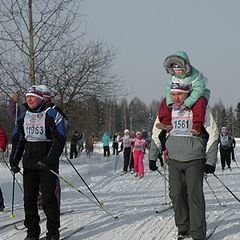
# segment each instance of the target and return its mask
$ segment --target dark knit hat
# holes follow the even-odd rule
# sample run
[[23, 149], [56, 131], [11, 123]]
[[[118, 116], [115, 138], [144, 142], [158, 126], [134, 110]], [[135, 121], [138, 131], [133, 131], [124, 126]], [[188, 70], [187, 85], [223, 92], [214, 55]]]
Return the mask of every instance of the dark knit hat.
[[170, 91], [173, 92], [179, 92], [188, 93], [190, 90], [188, 85], [182, 84], [178, 82], [171, 82]]

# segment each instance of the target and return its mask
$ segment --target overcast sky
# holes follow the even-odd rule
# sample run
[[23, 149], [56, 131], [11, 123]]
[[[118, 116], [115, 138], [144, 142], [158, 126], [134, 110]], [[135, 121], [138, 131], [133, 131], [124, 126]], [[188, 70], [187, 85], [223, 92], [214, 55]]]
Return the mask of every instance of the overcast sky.
[[84, 0], [81, 13], [88, 15], [85, 18], [87, 25], [88, 38], [105, 41], [109, 46], [113, 46], [118, 52], [117, 58], [113, 70], [118, 76], [123, 76], [127, 87], [132, 93], [129, 100], [136, 96], [140, 98], [148, 104], [154, 99], [159, 99], [163, 96], [166, 83], [166, 75], [163, 65], [164, 59], [178, 50], [184, 50], [189, 56], [191, 64], [201, 71], [208, 79], [208, 87], [211, 91], [211, 97], [210, 104], [212, 105], [221, 99], [225, 106], [235, 106], [240, 100], [239, 87], [240, 89], [240, 27], [240, 0]]

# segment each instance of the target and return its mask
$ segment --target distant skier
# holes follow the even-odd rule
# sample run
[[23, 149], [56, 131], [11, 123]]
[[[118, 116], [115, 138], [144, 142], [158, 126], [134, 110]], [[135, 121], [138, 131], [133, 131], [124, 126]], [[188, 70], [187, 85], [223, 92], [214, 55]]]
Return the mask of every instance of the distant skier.
[[77, 157], [78, 152], [77, 150], [77, 146], [79, 138], [78, 131], [75, 131], [73, 135], [72, 136], [70, 144], [70, 159], [72, 159], [74, 155], [74, 158], [78, 158]]
[[236, 162], [235, 154], [235, 150], [234, 150], [236, 146], [236, 142], [234, 138], [232, 140], [231, 156], [231, 157], [234, 163], [235, 162]]
[[224, 171], [226, 165], [229, 167], [227, 168], [231, 170], [231, 155], [233, 144], [233, 143], [235, 140], [231, 135], [228, 130], [227, 127], [222, 127], [219, 136], [219, 145], [220, 155], [221, 161], [222, 171]]
[[92, 132], [87, 138], [85, 144], [86, 153], [87, 153], [90, 158], [90, 154], [93, 153], [94, 145], [94, 135]]
[[113, 136], [113, 142], [112, 146], [113, 150], [113, 155], [116, 155], [114, 154], [118, 155], [119, 153], [118, 149], [119, 147], [119, 143], [120, 137], [119, 133], [115, 133]]
[[79, 132], [78, 145], [78, 153], [79, 151], [82, 152], [84, 148], [84, 134], [82, 131], [80, 134]]
[[130, 133], [128, 129], [125, 129], [124, 132], [124, 136], [119, 140], [121, 143], [123, 151], [124, 158], [124, 162], [122, 175], [127, 173], [128, 171], [128, 167], [130, 172], [133, 171], [133, 166], [132, 155], [131, 143], [132, 139], [130, 137]]
[[103, 135], [101, 141], [102, 139], [103, 147], [104, 157], [109, 157], [110, 155], [110, 150], [109, 146], [110, 142], [110, 138], [109, 134], [105, 131]]
[[139, 175], [140, 179], [144, 177], [144, 163], [143, 165], [144, 153], [145, 150], [148, 146], [147, 140], [143, 139], [141, 132], [136, 132], [136, 135], [134, 139], [132, 140], [131, 145], [133, 150], [134, 166], [134, 176], [137, 177], [138, 177]]

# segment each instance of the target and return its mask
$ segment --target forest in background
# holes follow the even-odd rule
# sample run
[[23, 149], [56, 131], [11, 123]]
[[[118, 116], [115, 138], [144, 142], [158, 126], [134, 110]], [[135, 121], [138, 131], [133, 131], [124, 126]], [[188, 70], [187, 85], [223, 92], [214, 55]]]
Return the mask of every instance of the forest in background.
[[[112, 101], [103, 101], [94, 96], [88, 98], [88, 100], [83, 102], [79, 101], [75, 101], [69, 109], [68, 116], [70, 127], [68, 138], [70, 138], [74, 131], [83, 132], [86, 136], [92, 133], [99, 139], [106, 130], [111, 135], [117, 132], [122, 133], [126, 127], [127, 128], [133, 131], [146, 131], [151, 132], [154, 122], [156, 118], [160, 103], [160, 100], [153, 100], [150, 105], [145, 104], [138, 96], [129, 102], [124, 98]], [[220, 102], [210, 107], [219, 130], [223, 126], [227, 126], [234, 137], [240, 137], [240, 102], [234, 107], [226, 107]], [[0, 107], [1, 113], [0, 121], [6, 130], [10, 139], [12, 129], [14, 125], [14, 120], [9, 117], [7, 113], [7, 101], [3, 102]]]

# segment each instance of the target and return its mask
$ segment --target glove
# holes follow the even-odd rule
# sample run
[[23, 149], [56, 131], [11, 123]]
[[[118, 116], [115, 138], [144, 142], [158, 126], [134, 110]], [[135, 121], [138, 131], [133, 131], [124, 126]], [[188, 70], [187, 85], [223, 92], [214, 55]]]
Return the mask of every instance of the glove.
[[211, 173], [212, 175], [215, 171], [215, 166], [209, 165], [210, 164], [205, 164], [204, 168], [204, 172], [207, 174]]
[[19, 92], [14, 92], [12, 96], [12, 100], [16, 103], [20, 102], [19, 101]]
[[168, 160], [169, 157], [168, 153], [169, 155], [168, 150], [169, 149], [165, 149], [163, 152], [163, 156], [164, 160]]
[[50, 163], [49, 165], [48, 161], [38, 161], [37, 164], [40, 169], [46, 170], [50, 170]]
[[20, 168], [17, 166], [12, 165], [10, 169], [11, 169], [11, 171], [15, 174], [19, 172], [20, 172]]
[[158, 167], [156, 165], [156, 161], [152, 160], [149, 160], [149, 169], [153, 171], [158, 170]]

